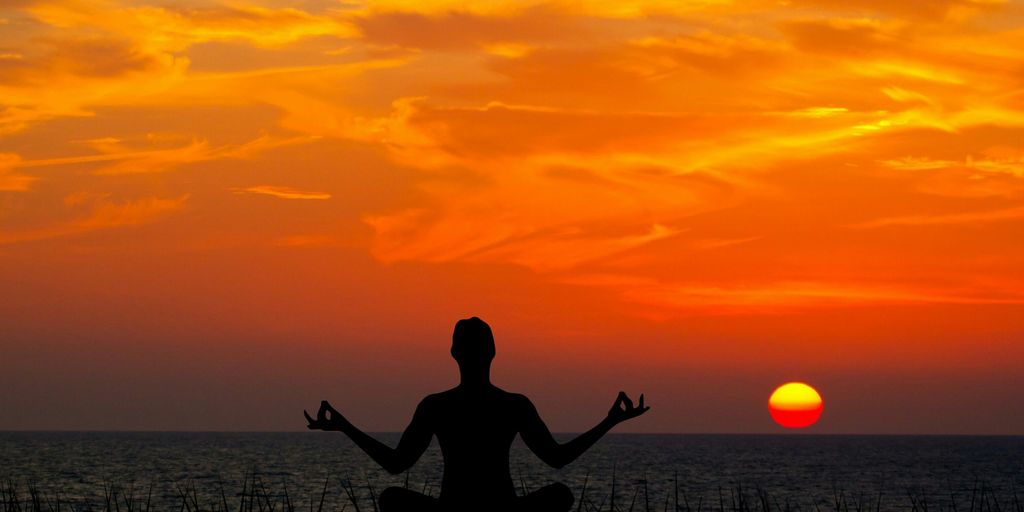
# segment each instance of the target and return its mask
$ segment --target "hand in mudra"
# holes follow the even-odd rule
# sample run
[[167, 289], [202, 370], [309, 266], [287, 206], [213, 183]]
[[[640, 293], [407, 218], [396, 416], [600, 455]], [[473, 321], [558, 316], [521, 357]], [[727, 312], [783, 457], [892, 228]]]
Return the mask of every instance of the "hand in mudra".
[[347, 424], [347, 420], [325, 400], [321, 404], [315, 419], [310, 416], [307, 411], [303, 411], [305, 417], [308, 423], [307, 428], [311, 430], [338, 431], [342, 430], [342, 427]]
[[644, 405], [644, 395], [640, 394], [638, 406], [634, 406], [633, 402], [625, 393], [620, 391], [615, 402], [609, 411], [608, 418], [617, 424], [627, 420], [635, 418], [643, 414], [651, 408]]

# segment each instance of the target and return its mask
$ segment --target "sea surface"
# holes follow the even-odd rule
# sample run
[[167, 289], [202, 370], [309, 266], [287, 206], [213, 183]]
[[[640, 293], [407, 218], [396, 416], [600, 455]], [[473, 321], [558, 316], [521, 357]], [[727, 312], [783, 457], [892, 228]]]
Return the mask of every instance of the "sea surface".
[[[771, 435], [662, 435], [610, 434], [574, 463], [558, 471], [546, 467], [517, 440], [513, 446], [511, 471], [518, 488], [528, 491], [558, 480], [568, 485], [589, 511], [653, 511], [676, 510], [889, 510], [1024, 511], [1024, 437]], [[436, 496], [443, 466], [436, 441], [411, 470], [398, 476], [382, 472], [342, 434], [317, 432], [285, 433], [174, 433], [0, 432], [0, 511], [12, 510], [16, 498], [24, 511], [34, 498], [43, 510], [55, 510], [58, 499], [62, 510], [286, 510], [373, 510], [372, 497], [388, 486], [404, 486]], [[377, 434], [378, 438], [394, 447], [398, 434]]]

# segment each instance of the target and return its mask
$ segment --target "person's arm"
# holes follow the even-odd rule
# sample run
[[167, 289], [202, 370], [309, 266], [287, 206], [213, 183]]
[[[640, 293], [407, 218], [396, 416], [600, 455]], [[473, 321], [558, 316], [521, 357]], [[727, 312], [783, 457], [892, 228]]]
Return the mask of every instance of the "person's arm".
[[644, 395], [640, 394], [639, 405], [634, 407], [633, 403], [624, 392], [620, 392], [608, 415], [593, 428], [564, 444], [558, 444], [530, 401], [524, 397], [523, 423], [520, 429], [520, 434], [525, 444], [545, 463], [556, 468], [561, 468], [573, 461], [581, 455], [617, 424], [640, 415], [650, 409], [644, 405]]
[[307, 428], [312, 430], [339, 431], [345, 434], [361, 449], [385, 470], [392, 474], [401, 473], [413, 465], [428, 447], [433, 434], [429, 426], [427, 406], [425, 400], [419, 404], [411, 422], [403, 434], [397, 448], [393, 449], [357, 428], [327, 402], [323, 400], [315, 420], [305, 411], [303, 412], [309, 424]]

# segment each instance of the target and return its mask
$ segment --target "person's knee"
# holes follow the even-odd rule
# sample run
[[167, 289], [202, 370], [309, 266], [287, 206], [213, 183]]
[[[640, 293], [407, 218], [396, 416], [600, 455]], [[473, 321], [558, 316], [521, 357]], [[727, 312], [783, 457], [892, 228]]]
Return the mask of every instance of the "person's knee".
[[572, 506], [573, 502], [576, 501], [576, 497], [572, 495], [572, 491], [569, 490], [569, 486], [562, 483], [558, 483], [560, 484], [556, 484], [558, 489], [559, 498], [565, 506], [565, 510], [569, 510]]
[[437, 500], [436, 499], [408, 489], [399, 487], [389, 487], [382, 492], [377, 498], [377, 504], [381, 512], [435, 512], [437, 507]]
[[402, 508], [402, 501], [403, 489], [396, 487], [390, 487], [379, 493], [378, 502], [381, 512], [399, 512]]
[[574, 502], [574, 495], [568, 486], [559, 482], [548, 485], [546, 491], [547, 497], [546, 501], [551, 504], [551, 510], [566, 511], [570, 510]]

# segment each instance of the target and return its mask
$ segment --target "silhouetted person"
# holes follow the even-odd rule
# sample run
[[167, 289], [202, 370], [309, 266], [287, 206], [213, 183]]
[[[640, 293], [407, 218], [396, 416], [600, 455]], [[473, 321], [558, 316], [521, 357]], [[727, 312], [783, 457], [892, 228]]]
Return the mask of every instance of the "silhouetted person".
[[432, 437], [436, 434], [442, 452], [444, 468], [440, 497], [434, 498], [408, 489], [391, 487], [380, 494], [379, 503], [382, 512], [465, 512], [567, 512], [575, 499], [568, 487], [560, 483], [549, 485], [521, 497], [516, 495], [509, 468], [509, 448], [517, 433], [540, 459], [552, 467], [561, 468], [576, 459], [618, 423], [638, 416], [647, 411], [642, 393], [636, 408], [624, 392], [620, 392], [606, 418], [587, 432], [564, 444], [557, 443], [529, 399], [522, 395], [504, 391], [490, 383], [490, 366], [495, 354], [494, 340], [489, 326], [478, 318], [462, 319], [455, 325], [451, 353], [459, 367], [461, 379], [458, 387], [425, 397], [418, 406], [397, 447], [392, 449], [356, 428], [327, 402], [323, 400], [315, 420], [304, 410], [309, 429], [343, 432], [389, 473], [398, 474], [410, 468], [427, 449]]

